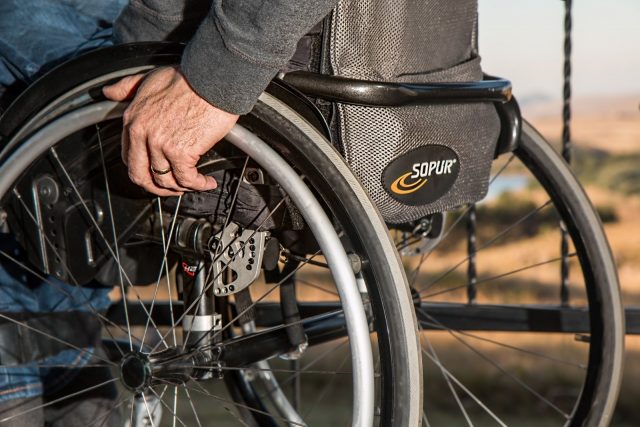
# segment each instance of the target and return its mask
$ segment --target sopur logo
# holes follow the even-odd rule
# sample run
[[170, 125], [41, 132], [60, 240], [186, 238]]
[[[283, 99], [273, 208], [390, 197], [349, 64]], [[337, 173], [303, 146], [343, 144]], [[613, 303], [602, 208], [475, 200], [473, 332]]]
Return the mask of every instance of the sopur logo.
[[400, 195], [411, 194], [421, 189], [428, 181], [430, 176], [436, 176], [446, 174], [451, 174], [453, 165], [457, 162], [457, 158], [444, 160], [428, 161], [413, 164], [410, 172], [405, 173], [400, 176], [391, 184], [390, 188], [393, 193]]
[[453, 185], [458, 175], [460, 167], [457, 154], [450, 148], [440, 145], [428, 145], [413, 150], [393, 160], [384, 170], [382, 179], [385, 190], [395, 199], [403, 203], [416, 206], [433, 202], [445, 194]]

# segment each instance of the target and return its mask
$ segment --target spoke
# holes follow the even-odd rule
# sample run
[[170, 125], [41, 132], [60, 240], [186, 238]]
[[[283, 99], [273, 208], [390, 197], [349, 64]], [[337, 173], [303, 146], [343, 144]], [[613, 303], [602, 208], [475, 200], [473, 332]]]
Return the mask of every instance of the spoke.
[[[49, 150], [52, 156], [60, 168], [63, 174], [83, 207], [85, 212], [103, 241], [113, 259], [117, 261], [117, 258], [115, 253], [90, 210], [86, 204], [79, 191], [54, 148], [50, 148]], [[135, 287], [120, 263], [117, 267], [118, 267], [129, 287], [133, 292], [146, 315], [150, 318], [151, 316]], [[156, 329], [161, 338], [161, 342], [168, 348], [170, 348], [160, 333], [157, 326], [152, 318], [151, 323]], [[123, 298], [126, 298], [126, 294], [123, 294]]]
[[[260, 331], [245, 335], [239, 337], [234, 339], [233, 342], [235, 344], [243, 341], [252, 339], [258, 336], [267, 335], [280, 330], [288, 328], [292, 326], [298, 325], [308, 321], [315, 321], [336, 316], [343, 312], [343, 310], [337, 310], [327, 313], [323, 313], [297, 320], [297, 321], [286, 324], [282, 324], [271, 327]], [[205, 349], [216, 347], [216, 344], [201, 347], [200, 350]]]
[[[65, 364], [39, 364], [32, 362], [27, 363], [11, 365], [0, 365], [0, 368], [10, 369], [14, 368], [25, 367], [30, 367], [34, 366], [40, 369], [63, 368], [69, 369], [73, 365]], [[113, 365], [105, 364], [85, 364], [73, 369], [95, 368], [102, 367], [111, 368]]]
[[516, 227], [529, 218], [551, 204], [551, 200], [545, 201], [545, 203], [534, 209], [520, 218], [515, 222], [503, 230], [483, 245], [479, 246], [475, 251], [466, 256], [452, 267], [432, 281], [423, 289], [418, 293], [421, 295], [431, 288], [435, 284], [446, 277], [470, 259], [470, 257], [489, 247], [501, 238], [506, 235]]
[[241, 184], [245, 174], [247, 165], [250, 157], [246, 156], [240, 176], [238, 178], [238, 182], [236, 186], [232, 200], [224, 222], [224, 227], [221, 229], [224, 230], [228, 226], [231, 218], [232, 212], [235, 207], [235, 205]]
[[[212, 340], [219, 336], [234, 323], [234, 322], [251, 309], [258, 303], [264, 299], [276, 289], [283, 283], [291, 277], [298, 271], [306, 264], [301, 264], [277, 283], [275, 284], [260, 297], [236, 316], [219, 330], [212, 335]], [[320, 253], [320, 249], [312, 255], [311, 260]], [[214, 332], [211, 329], [208, 333]], [[283, 327], [290, 326], [291, 325], [286, 325]], [[205, 334], [200, 339], [204, 338]]]
[[133, 427], [134, 425], [134, 419], [135, 399], [135, 395], [132, 395], [131, 398], [130, 403], [131, 411], [130, 409], [129, 423], [129, 427]]
[[[444, 379], [454, 398], [457, 404], [467, 423], [471, 427], [473, 427], [473, 423], [471, 421], [467, 412], [462, 403], [458, 394], [449, 377], [445, 371], [429, 339], [425, 335], [421, 335], [421, 337], [424, 337], [427, 343], [430, 352], [432, 356], [437, 363], [436, 364], [440, 369]], [[425, 351], [423, 348], [422, 350], [424, 353]]]
[[[165, 237], [162, 219], [162, 212], [160, 198], [157, 198], [158, 203], [159, 215], [161, 223], [161, 229], [163, 248], [163, 257], [159, 271], [149, 312], [150, 313], [145, 324], [140, 351], [142, 350], [154, 308], [160, 283], [163, 276], [166, 272], [167, 281], [169, 280], [169, 276], [167, 256], [169, 248], [169, 244], [172, 238], [182, 198], [182, 194], [178, 198], [176, 206], [170, 227], [169, 235], [166, 241]], [[172, 326], [174, 346], [176, 345], [175, 326], [175, 322]], [[172, 317], [172, 321], [174, 320], [172, 311], [171, 309]]]
[[515, 154], [512, 153], [509, 158], [496, 174], [491, 177], [489, 181], [489, 185], [490, 185], [497, 179], [516, 157], [515, 158]]
[[304, 285], [310, 287], [317, 289], [321, 291], [335, 296], [339, 296], [340, 295], [336, 292], [332, 291], [321, 286], [302, 279], [296, 278], [296, 283], [299, 283]]
[[[584, 370], [588, 367], [584, 364], [574, 363], [560, 359], [538, 352], [518, 347], [492, 339], [484, 337], [464, 331], [451, 328], [443, 324], [433, 317], [429, 315], [422, 309], [418, 309], [422, 314], [429, 317], [434, 320], [432, 322], [426, 321], [420, 321], [424, 324], [438, 330], [447, 331], [474, 339], [501, 347], [509, 349], [533, 356], [576, 368]], [[422, 330], [424, 334], [426, 331]]]
[[301, 256], [295, 254], [286, 249], [281, 252], [284, 257], [283, 263], [287, 261], [287, 260], [291, 260], [308, 264], [325, 268], [329, 268], [328, 264], [323, 262], [317, 261]]
[[117, 381], [117, 379], [111, 379], [101, 383], [84, 389], [46, 403], [29, 409], [20, 413], [11, 416], [6, 418], [0, 419], [0, 423], [6, 422], [31, 412], [37, 410], [50, 406], [70, 398], [86, 393], [90, 391], [104, 386]]
[[303, 424], [301, 424], [282, 417], [260, 410], [251, 407], [213, 394], [203, 388], [191, 388], [185, 385], [185, 388], [189, 389], [198, 393], [206, 395], [219, 401], [233, 405], [237, 407], [246, 409], [250, 411], [268, 416], [279, 420], [289, 424], [296, 425], [302, 427], [307, 427]]
[[[465, 208], [458, 217], [448, 228], [444, 233], [440, 241], [444, 241], [446, 238], [452, 231], [462, 220], [466, 215], [472, 207], [473, 205], [469, 204]], [[488, 184], [490, 187], [493, 183], [503, 172], [515, 158], [515, 154], [511, 154], [510, 158], [507, 161], [495, 175], [491, 177]]]
[[425, 253], [423, 252], [417, 265], [413, 271], [411, 275], [411, 279], [409, 285], [410, 289], [414, 290], [415, 283], [419, 275], [419, 272], [423, 264], [427, 259], [433, 251], [429, 251], [431, 252]]
[[176, 419], [183, 427], [187, 427], [185, 423], [181, 420], [168, 404], [167, 404], [163, 401], [162, 397], [157, 394], [153, 388], [149, 388], [149, 389], [158, 399], [161, 404], [171, 413], [174, 418], [174, 422]]
[[[151, 427], [155, 427], [154, 420], [153, 422], [154, 419], [152, 415], [144, 393], [141, 393], [141, 398], [142, 396], [143, 401], [149, 420], [151, 424]], [[156, 393], [151, 389], [149, 390], [151, 390], [154, 395]], [[162, 402], [161, 399], [160, 402]]]
[[[181, 323], [184, 318], [204, 297], [206, 293], [213, 285], [216, 279], [222, 274], [226, 272], [229, 267], [229, 265], [244, 249], [249, 243], [250, 238], [256, 234], [266, 222], [277, 210], [284, 203], [285, 199], [283, 198], [274, 208], [269, 214], [258, 226], [240, 248], [234, 255], [229, 262], [217, 275], [210, 279], [210, 275], [209, 274], [205, 280], [207, 284], [201, 293], [189, 306], [184, 308], [183, 314], [176, 320], [176, 325]], [[218, 259], [230, 246], [235, 240], [231, 241], [216, 258], [212, 260], [211, 267], [208, 273], [211, 273], [213, 265]], [[203, 334], [193, 345], [196, 346], [214, 330], [210, 330], [207, 334]], [[236, 320], [236, 319], [254, 306], [252, 305], [235, 318], [232, 322]], [[157, 349], [158, 343], [152, 348], [151, 353]], [[226, 328], [225, 325], [218, 333], [222, 333]], [[188, 335], [183, 341], [183, 347], [187, 341]], [[166, 337], [172, 330], [166, 332], [163, 337]], [[282, 281], [276, 285], [277, 287]], [[218, 335], [214, 335], [213, 338]]]
[[[493, 282], [498, 279], [499, 279], [524, 271], [535, 268], [552, 263], [562, 261], [564, 257], [558, 257], [536, 263], [523, 267], [504, 273], [489, 277], [481, 279], [476, 282], [476, 285]], [[439, 295], [446, 293], [452, 292], [459, 289], [466, 288], [468, 284], [464, 284], [455, 286], [438, 291], [422, 296], [422, 299], [427, 299]], [[577, 253], [572, 253], [567, 256], [572, 257], [577, 256]]]
[[[230, 261], [217, 275], [212, 278], [210, 277], [213, 270], [213, 265], [222, 255], [235, 241], [234, 239], [221, 251], [219, 255], [212, 260], [209, 270], [205, 279], [207, 284], [199, 296], [189, 306], [184, 309], [183, 313], [176, 322], [178, 325], [190, 311], [205, 297], [206, 293], [213, 285], [216, 279], [222, 274], [226, 272], [229, 267], [229, 265], [244, 249], [248, 245], [249, 240], [257, 233], [266, 222], [277, 210], [284, 203], [285, 199], [283, 198], [274, 208], [269, 214], [258, 226], [240, 248], [233, 256]], [[190, 333], [188, 330], [187, 335], [183, 340], [183, 349], [184, 349]], [[201, 341], [203, 339], [208, 336], [208, 333], [202, 336], [193, 346], [197, 346]], [[152, 348], [152, 352], [156, 350], [157, 345]], [[164, 336], [168, 335], [169, 331]]]
[[[317, 406], [319, 402], [323, 399], [334, 384], [337, 376], [333, 376], [325, 385], [316, 398], [309, 409], [305, 414], [304, 419], [308, 419], [310, 415]], [[348, 353], [343, 359], [339, 365], [338, 369], [341, 369], [346, 363], [349, 359], [350, 355]]]
[[114, 399], [117, 403], [113, 406], [111, 408], [106, 414], [98, 418], [86, 427], [91, 427], [95, 426], [99, 421], [100, 423], [98, 427], [103, 427], [108, 420], [112, 413], [126, 402], [129, 398], [128, 396], [121, 399], [122, 393], [123, 392], [119, 392], [115, 399]]
[[[280, 387], [289, 383], [297, 378], [301, 375], [305, 373], [306, 370], [322, 360], [330, 354], [334, 353], [340, 348], [349, 342], [346, 340], [344, 340], [317, 356], [303, 367], [302, 369], [291, 375], [278, 383]], [[274, 391], [276, 389], [270, 388], [259, 397], [264, 397]]]
[[[230, 222], [233, 210], [234, 210], [242, 180], [245, 174], [247, 165], [249, 160], [249, 156], [246, 156], [243, 166], [236, 185], [229, 209], [225, 218], [222, 229], [222, 233], [227, 228]], [[234, 238], [227, 246], [220, 251], [218, 256], [211, 262], [210, 267], [205, 278], [205, 283], [207, 283], [212, 272], [214, 264], [231, 245], [236, 239]], [[198, 303], [195, 315], [197, 315], [200, 309], [200, 305], [199, 302], [205, 294], [209, 287], [208, 285], [197, 300]], [[189, 329], [183, 339], [183, 350], [184, 350], [191, 334], [191, 329]], [[214, 250], [214, 254], [218, 252], [219, 247], [222, 243], [222, 238]], [[227, 264], [219, 274], [226, 271], [229, 265]], [[241, 254], [246, 245], [246, 241], [239, 252]], [[212, 284], [218, 276], [216, 276], [211, 281]], [[196, 343], [196, 345], [201, 341], [199, 340]], [[274, 211], [279, 207], [277, 205]], [[236, 255], [231, 259], [234, 260]], [[256, 233], [254, 232], [252, 236]]]
[[[460, 215], [458, 217], [447, 229], [443, 234], [438, 243], [444, 241], [452, 231], [462, 220], [466, 215], [471, 208], [472, 205], [467, 205]], [[434, 251], [434, 249], [427, 253], [428, 254], [423, 253], [417, 267], [415, 269], [410, 284], [412, 289], [418, 276], [419, 270], [422, 265]], [[509, 158], [501, 168], [489, 181], [489, 186], [503, 173], [515, 158], [515, 154], [511, 154]]]
[[[83, 352], [88, 351], [75, 345], [47, 333], [39, 330], [25, 323], [12, 318], [0, 312], [0, 318], [2, 318], [33, 331], [50, 339], [60, 343], [73, 349]], [[93, 354], [93, 356], [102, 361], [112, 366], [117, 366], [117, 364], [108, 360]]]
[[[102, 163], [102, 167], [105, 183], [105, 187], [109, 212], [114, 247], [115, 249], [116, 261], [118, 265], [121, 265], [119, 248], [114, 216], [114, 212], [112, 206], [108, 176], [105, 161], [102, 140], [98, 124], [95, 124], [99, 145], [99, 149]], [[123, 297], [123, 303], [129, 342], [130, 350], [133, 351], [133, 345], [130, 322], [129, 323], [128, 308], [125, 300]], [[122, 269], [118, 269], [120, 287], [122, 295], [126, 295], [122, 273]]]
[[177, 418], [175, 414], [177, 414], [177, 407], [178, 399], [177, 401], [178, 390], [177, 386], [174, 386], [174, 394], [173, 411], [174, 417], [173, 415], [173, 420], [172, 427], [175, 427]]
[[423, 238], [421, 237], [415, 237], [415, 238], [408, 240], [402, 240], [396, 244], [396, 250], [399, 251], [408, 247], [414, 244], [421, 242]]
[[[288, 369], [260, 368], [252, 366], [244, 368], [245, 367], [227, 367], [223, 366], [214, 368], [224, 371], [237, 371], [260, 372], [288, 373], [297, 373], [301, 370]], [[352, 371], [340, 370], [342, 371], [322, 370], [307, 370], [300, 373], [306, 374], [329, 375], [349, 375], [353, 373]], [[194, 365], [193, 368], [200, 369], [211, 369], [213, 366], [204, 366]]]
[[441, 364], [439, 360], [435, 359], [432, 355], [428, 353], [422, 348], [422, 353], [426, 356], [433, 362], [456, 384], [470, 397], [486, 412], [499, 424], [503, 427], [507, 427], [505, 423], [498, 417], [474, 394], [466, 387], [452, 374]]
[[422, 414], [423, 426], [430, 427], [430, 424], [427, 417], [426, 412], [424, 409]]
[[[41, 225], [30, 210], [18, 190], [14, 188], [12, 192], [18, 200], [27, 214], [39, 230], [40, 233], [49, 247], [54, 253], [61, 262], [63, 259], [55, 246], [44, 232]], [[92, 304], [88, 295], [85, 301], [80, 303], [82, 305], [87, 305], [91, 312], [99, 318], [104, 328], [110, 336], [116, 342], [115, 338], [108, 329], [104, 321], [119, 328], [131, 338], [130, 330], [126, 330], [100, 314]], [[74, 296], [59, 286], [46, 279], [41, 275], [21, 263], [15, 262], [18, 260], [13, 260], [10, 256], [6, 256], [20, 267], [37, 277], [42, 281], [46, 283], [73, 300], [78, 301]], [[70, 276], [73, 286], [80, 290], [84, 289], [73, 275], [65, 260], [62, 265], [66, 273]], [[123, 357], [124, 353], [117, 343], [116, 347]]]
[[195, 418], [198, 425], [198, 427], [202, 427], [202, 425], [200, 421], [195, 407], [192, 399], [190, 395], [189, 391], [186, 387], [183, 389], [186, 395]]
[[[0, 255], [6, 258], [10, 261], [36, 277], [43, 282], [48, 284], [71, 299], [77, 301], [76, 297], [71, 294], [56, 284], [47, 279], [21, 262], [5, 252], [0, 250]], [[93, 312], [98, 318], [120, 329], [126, 334], [126, 330], [101, 314], [94, 309]], [[106, 326], [102, 323], [106, 331], [115, 342], [117, 341], [113, 336]], [[80, 304], [87, 304], [91, 307], [88, 296], [86, 301]], [[117, 343], [116, 346], [122, 355], [124, 354]], [[80, 288], [78, 284], [73, 285]]]
[[[505, 375], [539, 399], [549, 407], [557, 412], [566, 419], [570, 419], [570, 415], [567, 414], [554, 404], [522, 380], [511, 373], [498, 363], [482, 352], [478, 350], [452, 331], [447, 329], [448, 333], [467, 348], [481, 358], [490, 364], [496, 369]], [[431, 316], [425, 313], [425, 315], [435, 322], [440, 323]]]
[[[246, 427], [249, 427], [245, 421], [237, 414], [223, 402], [224, 403], [221, 403], [223, 408], [230, 414], [241, 424]], [[192, 377], [190, 377], [193, 382], [193, 384], [199, 386], [197, 387], [201, 390], [201, 394], [205, 394], [205, 395], [209, 393], [199, 382]], [[184, 388], [185, 392], [188, 393], [189, 388], [185, 387]], [[194, 389], [194, 391], [198, 392], [199, 391]]]
[[[164, 263], [165, 261], [165, 271], [167, 279], [167, 286], [169, 305], [169, 309], [171, 321], [171, 325], [173, 332], [172, 336], [174, 345], [175, 347], [177, 344], [177, 340], [175, 330], [175, 321], [173, 309], [173, 297], [171, 289], [170, 273], [168, 267], [168, 262], [166, 258], [167, 251], [167, 247], [170, 242], [171, 237], [170, 235], [168, 243], [165, 238], [165, 237], [161, 199], [158, 197], [157, 199], [159, 214], [163, 247], [163, 252], [165, 255]], [[173, 228], [173, 225], [170, 227]]]
[[[559, 257], [558, 258], [554, 258], [543, 261], [526, 266], [515, 269], [508, 272], [502, 273], [492, 276], [485, 278], [480, 279], [475, 283], [478, 284], [485, 282], [489, 282], [509, 276], [524, 271], [542, 266], [548, 264], [560, 261], [564, 258]], [[573, 252], [566, 255], [565, 258], [569, 258], [576, 257], [577, 253]]]

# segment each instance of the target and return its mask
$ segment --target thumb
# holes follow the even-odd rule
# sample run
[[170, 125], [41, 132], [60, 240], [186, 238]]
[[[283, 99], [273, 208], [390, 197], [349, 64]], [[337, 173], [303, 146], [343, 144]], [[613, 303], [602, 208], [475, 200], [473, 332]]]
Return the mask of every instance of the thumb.
[[102, 90], [105, 97], [113, 101], [123, 101], [133, 97], [139, 86], [146, 75], [147, 74], [138, 74], [134, 75], [128, 76], [113, 84], [102, 87]]

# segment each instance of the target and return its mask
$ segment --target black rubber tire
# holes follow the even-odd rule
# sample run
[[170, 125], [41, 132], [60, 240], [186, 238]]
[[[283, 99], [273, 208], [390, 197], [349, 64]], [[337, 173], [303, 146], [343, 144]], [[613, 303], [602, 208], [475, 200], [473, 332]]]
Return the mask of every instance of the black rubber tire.
[[[424, 404], [426, 419], [431, 415], [431, 425], [440, 425], [448, 416], [471, 417], [469, 423], [484, 423], [483, 416], [503, 424], [511, 416], [519, 420], [538, 415], [540, 424], [571, 426], [607, 426], [611, 422], [622, 377], [625, 333], [624, 313], [615, 263], [598, 214], [569, 166], [547, 141], [528, 123], [524, 122], [518, 147], [496, 162], [497, 177], [510, 163], [516, 166], [511, 171], [524, 177], [533, 191], [521, 187], [513, 191], [513, 202], [508, 197], [499, 204], [489, 196], [485, 205], [478, 204], [470, 222], [471, 205], [452, 211], [442, 234], [443, 238], [431, 252], [423, 252], [420, 256], [432, 262], [421, 271], [422, 261], [415, 268], [407, 258], [405, 264], [412, 267], [411, 283], [421, 304], [417, 309], [425, 357]], [[539, 237], [554, 236], [560, 240], [560, 231], [552, 228], [536, 230], [525, 219], [533, 219], [543, 208], [547, 223], [559, 228], [560, 220], [566, 226], [571, 244], [571, 290], [577, 294], [563, 306], [560, 297], [560, 286], [547, 289], [547, 294], [536, 294], [535, 285], [557, 284], [546, 277], [532, 279], [540, 270], [527, 270], [538, 262], [517, 259], [533, 256], [522, 247]], [[456, 379], [461, 396], [469, 398], [469, 406], [457, 401], [458, 407], [440, 397], [449, 393], [446, 383], [435, 378], [439, 373], [431, 338], [442, 338], [442, 353], [452, 356], [451, 362], [440, 356], [450, 378]], [[468, 260], [514, 229], [525, 232], [487, 255], [494, 268], [502, 263], [508, 266], [500, 270], [483, 269], [481, 259]], [[506, 222], [499, 209], [509, 210], [505, 203], [514, 203], [514, 210], [524, 200], [534, 206]], [[534, 358], [548, 355], [545, 350], [553, 350], [555, 340], [561, 340], [567, 353], [558, 353], [561, 362]], [[545, 242], [541, 259], [548, 259], [548, 252], [552, 252], [559, 279], [560, 247]], [[580, 369], [564, 378], [553, 378], [554, 369], [571, 371], [567, 366], [579, 359]], [[560, 313], [564, 308], [581, 314], [579, 328]], [[571, 389], [560, 400], [548, 392], [553, 386]], [[527, 383], [530, 378], [539, 378], [550, 389], [540, 390]], [[562, 415], [549, 416], [549, 405], [558, 402]], [[529, 275], [512, 281], [506, 276], [526, 270]], [[545, 203], [526, 199], [533, 194], [539, 196]], [[579, 356], [572, 360], [570, 350], [580, 349]], [[452, 233], [463, 218], [470, 228], [464, 229], [464, 222]], [[467, 266], [467, 272], [455, 271], [461, 266]], [[492, 290], [488, 287], [501, 284], [505, 287]], [[470, 287], [470, 269], [475, 280]], [[519, 348], [519, 333], [525, 343]], [[426, 280], [417, 280], [419, 271]], [[399, 230], [400, 243], [405, 230]], [[481, 409], [472, 401], [486, 405]], [[523, 355], [529, 350], [538, 355]], [[460, 353], [462, 361], [453, 360]]]
[[525, 122], [520, 145], [515, 153], [522, 162], [527, 165], [549, 194], [568, 229], [577, 252], [585, 279], [591, 327], [588, 371], [580, 401], [575, 408], [570, 426], [597, 426], [608, 425], [612, 417], [622, 376], [624, 352], [624, 337], [625, 333], [624, 314], [615, 263], [599, 217], [583, 189], [569, 167], [548, 142], [529, 124]]

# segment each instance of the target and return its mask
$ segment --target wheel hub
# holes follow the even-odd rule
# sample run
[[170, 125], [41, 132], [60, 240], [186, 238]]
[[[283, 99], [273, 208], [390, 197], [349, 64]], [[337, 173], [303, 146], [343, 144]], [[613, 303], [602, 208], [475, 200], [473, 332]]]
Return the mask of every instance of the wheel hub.
[[126, 388], [136, 393], [141, 392], [148, 388], [151, 383], [152, 373], [151, 364], [147, 355], [139, 352], [132, 352], [125, 355], [120, 365], [120, 377], [123, 384]]
[[220, 368], [221, 364], [210, 356], [209, 352], [197, 351], [193, 352], [185, 351], [178, 347], [172, 347], [157, 353], [147, 354], [137, 351], [128, 352], [123, 358], [120, 364], [120, 375], [121, 381], [126, 388], [135, 393], [143, 392], [151, 386], [163, 384], [183, 385], [192, 380], [199, 380], [213, 378], [222, 378]]

